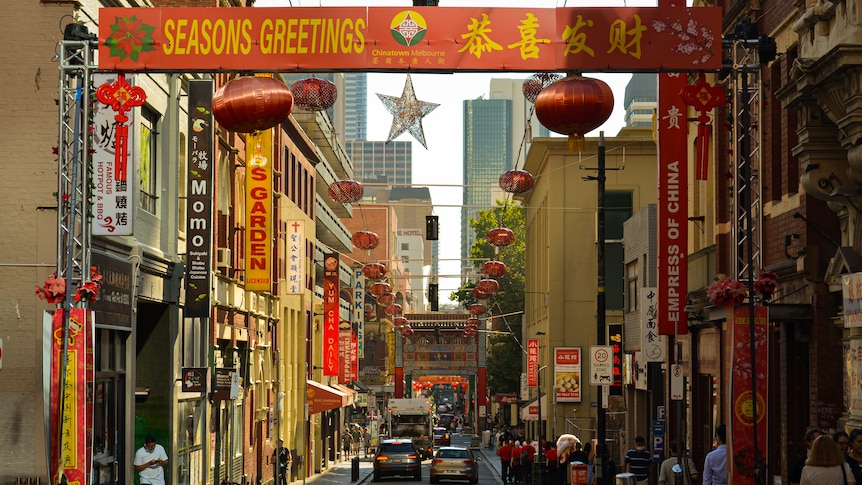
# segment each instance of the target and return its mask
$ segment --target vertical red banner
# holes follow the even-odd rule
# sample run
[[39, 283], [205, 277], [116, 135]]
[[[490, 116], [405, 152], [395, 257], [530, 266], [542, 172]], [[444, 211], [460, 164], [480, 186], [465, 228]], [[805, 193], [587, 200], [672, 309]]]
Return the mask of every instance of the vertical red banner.
[[[63, 310], [56, 310], [52, 317], [51, 412], [51, 429], [55, 444], [52, 448], [51, 472], [57, 484], [65, 474], [67, 483], [87, 484], [87, 476], [90, 471], [92, 448], [92, 432], [93, 420], [92, 415], [93, 337], [92, 319], [88, 317], [90, 313], [87, 309], [73, 308], [70, 312], [67, 340], [68, 344], [65, 356], [63, 341], [64, 331]], [[65, 370], [65, 384], [63, 389], [60, 388], [61, 376]]]
[[339, 351], [339, 365], [338, 384], [349, 385], [352, 372], [351, 353], [351, 337], [352, 331], [348, 328], [339, 330], [339, 341], [338, 345]]
[[539, 352], [539, 343], [538, 339], [528, 339], [527, 352], [527, 378], [529, 387], [537, 387], [538, 385]]
[[[756, 375], [752, 375], [750, 309], [747, 305], [733, 308], [732, 321], [727, 323], [731, 331], [731, 401], [729, 405], [731, 416], [730, 429], [728, 435], [728, 462], [734, 485], [753, 485], [755, 481], [754, 477], [755, 463], [765, 463], [767, 444], [767, 419], [766, 421], [768, 378], [768, 308], [764, 306], [755, 306], [754, 331], [754, 354]], [[757, 444], [755, 453], [754, 434], [754, 426], [757, 426]], [[752, 378], [755, 380], [756, 397], [752, 392]]]
[[613, 350], [613, 382], [610, 387], [610, 395], [615, 396], [623, 396], [622, 387], [623, 361], [624, 357], [623, 344], [623, 324], [608, 324], [608, 332], [609, 342]]
[[350, 356], [351, 366], [350, 381], [348, 384], [359, 380], [359, 345], [358, 332], [352, 330], [351, 335]]
[[339, 376], [339, 258], [337, 253], [326, 253], [324, 257], [323, 302], [323, 323], [324, 327], [323, 334], [323, 376]]

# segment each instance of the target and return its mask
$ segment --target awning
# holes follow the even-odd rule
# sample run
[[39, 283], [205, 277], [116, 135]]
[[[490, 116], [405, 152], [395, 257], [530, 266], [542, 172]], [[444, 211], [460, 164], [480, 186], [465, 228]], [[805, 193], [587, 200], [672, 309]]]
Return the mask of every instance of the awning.
[[346, 395], [345, 405], [351, 405], [355, 404], [357, 392], [349, 387], [339, 384], [331, 384], [332, 388], [333, 387], [342, 393]]
[[[521, 420], [528, 421], [536, 421], [539, 412], [538, 409], [539, 405], [536, 399], [520, 408], [520, 414]], [[541, 396], [541, 408], [542, 420], [547, 421], [548, 412], [547, 401], [547, 393]]]
[[306, 391], [309, 409], [309, 415], [323, 412], [342, 407], [346, 405], [347, 395], [334, 388], [324, 385], [312, 380], [307, 380], [307, 387]]

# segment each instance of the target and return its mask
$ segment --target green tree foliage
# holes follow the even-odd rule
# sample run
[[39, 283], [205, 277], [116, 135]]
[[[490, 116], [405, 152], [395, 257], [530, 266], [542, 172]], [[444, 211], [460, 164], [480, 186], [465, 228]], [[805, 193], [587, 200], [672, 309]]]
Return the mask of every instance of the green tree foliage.
[[[498, 207], [478, 212], [476, 219], [470, 219], [470, 226], [477, 238], [471, 248], [471, 258], [483, 258], [475, 262], [477, 274], [486, 259], [501, 261], [507, 265], [507, 275], [497, 279], [501, 288], [494, 297], [481, 303], [487, 305], [492, 315], [499, 315], [488, 328], [511, 334], [489, 334], [486, 360], [488, 381], [491, 395], [498, 393], [515, 393], [519, 390], [524, 350], [520, 341], [522, 330], [521, 322], [524, 305], [525, 263], [525, 210], [521, 207], [498, 203]], [[486, 239], [486, 235], [492, 228], [504, 227], [513, 231], [516, 239], [511, 245], [498, 248], [489, 244]], [[457, 301], [465, 308], [476, 301], [472, 292], [477, 280], [462, 286], [459, 291], [452, 294], [450, 298]]]

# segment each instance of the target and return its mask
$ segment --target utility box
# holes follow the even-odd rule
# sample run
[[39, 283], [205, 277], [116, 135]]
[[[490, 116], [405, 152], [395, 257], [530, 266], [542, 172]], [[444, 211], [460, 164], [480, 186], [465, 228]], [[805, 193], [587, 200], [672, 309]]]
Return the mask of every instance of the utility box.
[[568, 463], [569, 470], [568, 471], [570, 479], [570, 483], [574, 485], [589, 485], [589, 478], [588, 465], [581, 462]]

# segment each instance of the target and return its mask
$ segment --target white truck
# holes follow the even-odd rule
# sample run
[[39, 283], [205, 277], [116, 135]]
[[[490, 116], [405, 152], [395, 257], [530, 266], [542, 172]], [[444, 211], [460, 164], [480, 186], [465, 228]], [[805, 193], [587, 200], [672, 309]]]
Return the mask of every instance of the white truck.
[[389, 435], [393, 438], [411, 438], [417, 450], [421, 452], [423, 459], [431, 458], [433, 454], [433, 404], [431, 400], [424, 398], [394, 398], [388, 400], [388, 411], [390, 423], [389, 428]]

